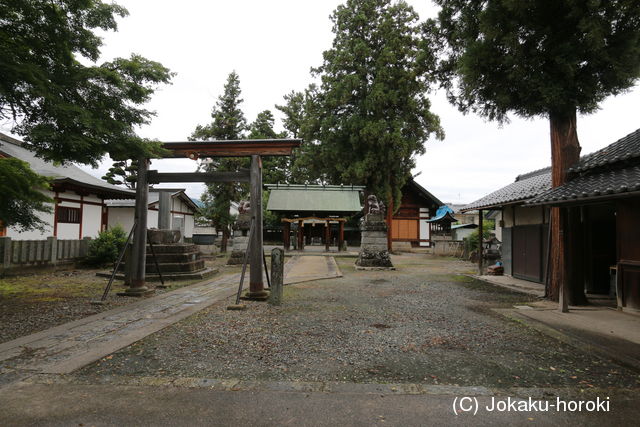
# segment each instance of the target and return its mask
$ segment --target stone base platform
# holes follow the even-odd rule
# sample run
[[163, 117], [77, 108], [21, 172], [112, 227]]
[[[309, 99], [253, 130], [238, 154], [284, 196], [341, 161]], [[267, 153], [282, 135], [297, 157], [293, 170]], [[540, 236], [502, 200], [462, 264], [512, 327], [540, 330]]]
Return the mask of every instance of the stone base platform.
[[354, 268], [358, 271], [374, 271], [391, 270], [395, 270], [397, 269], [393, 266], [389, 267], [376, 266], [368, 267], [361, 266], [357, 266]]
[[[191, 280], [206, 279], [214, 275], [220, 271], [216, 268], [205, 268], [204, 270], [196, 272], [190, 272], [182, 273], [178, 272], [172, 273], [163, 273], [162, 276], [164, 280]], [[153, 282], [160, 282], [160, 277], [156, 274], [146, 274], [146, 281]], [[104, 272], [100, 272], [96, 273], [96, 276], [110, 278], [112, 274], [111, 270]], [[124, 273], [117, 273], [115, 277], [116, 280], [124, 280]]]

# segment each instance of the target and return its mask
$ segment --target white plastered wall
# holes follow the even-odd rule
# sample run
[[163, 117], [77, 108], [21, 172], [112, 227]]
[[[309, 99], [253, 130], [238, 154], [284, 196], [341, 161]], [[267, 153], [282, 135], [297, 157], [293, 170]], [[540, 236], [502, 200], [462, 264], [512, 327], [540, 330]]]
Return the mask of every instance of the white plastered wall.
[[[424, 219], [419, 219], [419, 226], [420, 228], [419, 233], [419, 237], [422, 241], [422, 239], [430, 239], [430, 234], [429, 223]], [[429, 216], [429, 208], [420, 208], [419, 213], [420, 218]], [[423, 242], [419, 242], [419, 246], [429, 246], [431, 242]]]
[[[101, 222], [102, 206], [92, 203], [98, 203], [102, 204], [102, 200], [94, 195], [82, 197], [72, 192], [65, 192], [63, 193], [58, 193], [59, 197], [72, 200], [63, 200], [58, 203], [59, 207], [82, 208], [82, 236], [80, 236], [80, 224], [62, 223], [58, 223], [57, 230], [57, 239], [79, 239], [85, 237], [96, 237], [100, 230]], [[33, 230], [20, 232], [14, 228], [8, 228], [7, 232], [7, 236], [17, 240], [42, 240], [54, 235], [55, 210], [53, 204], [48, 204], [52, 209], [50, 213], [38, 213], [38, 215], [46, 224], [44, 231]], [[51, 191], [46, 191], [45, 194], [51, 198], [55, 198], [55, 193]], [[93, 204], [82, 203], [80, 202], [90, 202]]]

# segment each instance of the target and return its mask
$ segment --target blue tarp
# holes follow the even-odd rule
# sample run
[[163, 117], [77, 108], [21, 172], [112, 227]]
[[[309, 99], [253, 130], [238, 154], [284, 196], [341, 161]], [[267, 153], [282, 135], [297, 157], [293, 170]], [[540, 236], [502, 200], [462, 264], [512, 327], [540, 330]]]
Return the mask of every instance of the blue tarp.
[[452, 222], [458, 221], [453, 217], [454, 212], [451, 208], [446, 205], [444, 205], [439, 208], [438, 208], [436, 212], [436, 216], [426, 221], [427, 222], [438, 222], [446, 218]]

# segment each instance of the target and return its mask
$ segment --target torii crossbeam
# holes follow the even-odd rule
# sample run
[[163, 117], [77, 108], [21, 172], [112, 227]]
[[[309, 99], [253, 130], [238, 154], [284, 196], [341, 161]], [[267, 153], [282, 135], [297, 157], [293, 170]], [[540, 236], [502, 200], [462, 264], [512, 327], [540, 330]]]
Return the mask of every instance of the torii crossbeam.
[[262, 298], [266, 295], [263, 282], [263, 235], [262, 212], [262, 167], [261, 156], [288, 156], [302, 143], [302, 139], [249, 139], [245, 140], [166, 142], [161, 145], [169, 153], [162, 158], [189, 158], [193, 160], [209, 157], [251, 157], [251, 169], [236, 172], [182, 173], [163, 173], [148, 170], [149, 158], [140, 157], [136, 189], [136, 204], [135, 209], [138, 225], [135, 231], [133, 249], [130, 287], [122, 295], [141, 296], [153, 291], [146, 287], [146, 247], [148, 192], [148, 184], [171, 182], [250, 182], [251, 214], [255, 218], [256, 230], [250, 247], [259, 249], [250, 253], [250, 282], [248, 298]]

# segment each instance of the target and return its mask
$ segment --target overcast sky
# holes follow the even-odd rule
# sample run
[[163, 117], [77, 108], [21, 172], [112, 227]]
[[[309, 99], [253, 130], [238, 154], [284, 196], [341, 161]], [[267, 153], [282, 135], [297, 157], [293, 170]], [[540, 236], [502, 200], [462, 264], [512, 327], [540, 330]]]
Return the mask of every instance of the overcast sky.
[[[136, 53], [162, 63], [177, 74], [172, 85], [160, 88], [148, 107], [158, 113], [151, 124], [139, 130], [141, 136], [167, 141], [184, 141], [197, 125], [209, 123], [211, 110], [230, 72], [234, 70], [239, 74], [245, 115], [250, 123], [261, 110], [270, 109], [280, 118], [273, 105], [283, 103], [282, 96], [293, 90], [303, 90], [311, 81], [310, 68], [321, 63], [323, 51], [330, 47], [333, 37], [329, 15], [343, 1], [259, 0], [212, 1], [118, 0], [131, 14], [119, 22], [119, 32], [104, 33], [103, 60]], [[431, 110], [440, 116], [447, 137], [442, 141], [431, 140], [426, 143], [427, 153], [417, 159], [417, 181], [444, 202], [468, 203], [513, 181], [516, 175], [550, 165], [549, 123], [544, 119], [526, 120], [514, 118], [511, 123], [502, 127], [473, 115], [464, 116], [448, 103], [443, 93], [433, 93]], [[640, 104], [640, 87], [623, 95], [607, 99], [596, 114], [578, 118], [578, 131], [583, 154], [600, 149], [640, 127], [638, 108]], [[190, 171], [195, 169], [195, 162], [188, 160], [163, 160], [154, 162], [154, 167], [166, 171]], [[422, 19], [437, 15], [437, 8], [425, 0], [409, 0]], [[204, 186], [194, 185], [188, 188], [189, 195], [199, 199]], [[87, 170], [101, 177], [110, 164], [106, 163], [98, 170]]]

